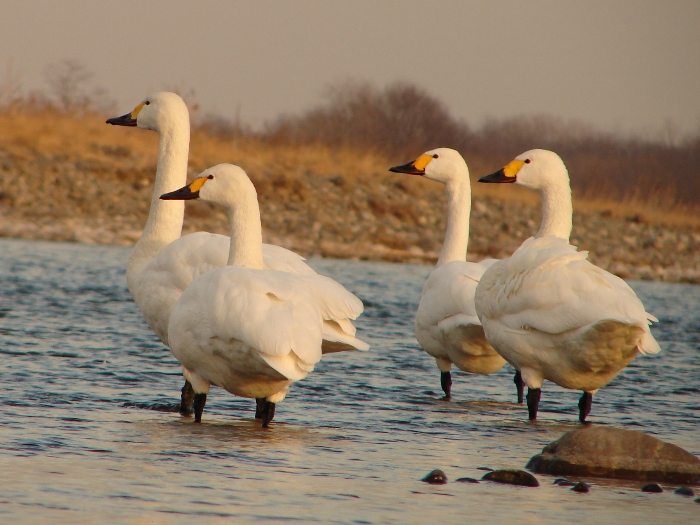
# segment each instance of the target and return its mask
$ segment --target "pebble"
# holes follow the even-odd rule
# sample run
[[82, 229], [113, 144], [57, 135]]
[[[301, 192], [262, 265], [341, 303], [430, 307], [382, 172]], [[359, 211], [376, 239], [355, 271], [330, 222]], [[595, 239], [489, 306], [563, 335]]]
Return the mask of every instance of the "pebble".
[[473, 478], [467, 477], [457, 478], [456, 482], [469, 483], [479, 483], [479, 481]]
[[691, 497], [695, 495], [695, 494], [694, 490], [688, 487], [679, 487], [673, 492], [676, 494], [683, 496]]
[[531, 474], [522, 470], [494, 470], [496, 471], [489, 472], [482, 477], [482, 480], [486, 480], [501, 483], [532, 487], [538, 487], [540, 482]]
[[435, 469], [425, 476], [421, 481], [431, 484], [447, 484], [447, 478], [444, 472], [439, 469]]
[[576, 483], [569, 480], [565, 478], [556, 478], [552, 483], [560, 486], [574, 486]]
[[589, 485], [582, 481], [576, 483], [570, 490], [581, 493], [585, 493], [589, 492]]
[[644, 485], [641, 490], [644, 492], [655, 493], [659, 493], [664, 492], [662, 488], [659, 484], [655, 483], [651, 483]]

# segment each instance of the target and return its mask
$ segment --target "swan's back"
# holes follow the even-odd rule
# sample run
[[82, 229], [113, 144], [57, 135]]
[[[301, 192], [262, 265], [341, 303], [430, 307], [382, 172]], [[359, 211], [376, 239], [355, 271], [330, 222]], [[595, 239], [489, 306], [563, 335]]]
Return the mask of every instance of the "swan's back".
[[[230, 237], [206, 232], [198, 232], [183, 236], [164, 247], [129, 283], [131, 293], [149, 325], [153, 329], [164, 344], [169, 345], [167, 329], [172, 310], [181, 295], [196, 278], [209, 271], [226, 265], [229, 253]], [[266, 269], [310, 276], [318, 274], [306, 264], [301, 256], [282, 247], [263, 244], [263, 259]]]
[[648, 329], [649, 321], [656, 319], [646, 312], [643, 305], [631, 288], [621, 279], [597, 267], [586, 260], [588, 252], [579, 252], [565, 240], [555, 236], [527, 239], [511, 257], [496, 263], [484, 273], [475, 295], [476, 307], [482, 322], [496, 321], [504, 327], [515, 330], [532, 329], [548, 334], [559, 334], [594, 325], [604, 320], [613, 320], [621, 323], [638, 325], [645, 333], [638, 349], [643, 353], [657, 353], [660, 349]]

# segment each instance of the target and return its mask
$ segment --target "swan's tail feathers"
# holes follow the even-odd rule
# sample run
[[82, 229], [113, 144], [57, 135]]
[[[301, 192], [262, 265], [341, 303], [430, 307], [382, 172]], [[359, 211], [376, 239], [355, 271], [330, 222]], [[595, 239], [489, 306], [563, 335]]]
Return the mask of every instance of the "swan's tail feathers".
[[638, 346], [640, 353], [645, 354], [655, 354], [660, 353], [661, 349], [658, 343], [650, 332], [647, 332], [644, 336], [640, 342]]
[[[659, 353], [661, 349], [658, 343], [653, 336], [647, 326], [646, 332], [640, 343], [638, 347], [641, 354], [655, 354]], [[659, 321], [656, 317], [649, 313], [645, 311], [649, 326], [653, 322], [657, 322]]]
[[469, 315], [461, 313], [453, 315], [442, 320], [437, 325], [439, 329], [445, 332], [448, 332], [455, 329], [460, 326], [464, 326], [466, 327], [471, 326], [482, 327], [481, 323], [479, 319], [476, 315]]
[[263, 353], [259, 353], [260, 357], [272, 368], [287, 380], [295, 382], [304, 379], [309, 373], [309, 366], [313, 371], [313, 365], [306, 366], [307, 364], [299, 358], [293, 351], [284, 356], [275, 356], [267, 355]]
[[[356, 350], [365, 351], [369, 349], [369, 345], [363, 341], [354, 337], [355, 331], [355, 327], [348, 321], [344, 319], [342, 324], [334, 320], [333, 321], [325, 320], [323, 323], [323, 332], [322, 353], [325, 354]], [[347, 325], [351, 327], [351, 332], [347, 329]]]

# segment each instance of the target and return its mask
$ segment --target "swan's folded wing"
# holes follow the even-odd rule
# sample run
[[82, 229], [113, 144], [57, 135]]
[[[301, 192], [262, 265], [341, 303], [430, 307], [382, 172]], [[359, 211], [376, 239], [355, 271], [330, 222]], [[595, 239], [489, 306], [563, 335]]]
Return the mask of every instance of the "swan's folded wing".
[[592, 324], [604, 319], [637, 320], [642, 325], [647, 325], [647, 315], [641, 302], [627, 284], [621, 279], [593, 265], [586, 260], [587, 252], [579, 252], [564, 240], [554, 237], [545, 237], [538, 239], [528, 239], [511, 257], [496, 264], [485, 273], [477, 293], [477, 301], [480, 312], [490, 318], [498, 317], [501, 323], [513, 329], [531, 328], [548, 333], [560, 333]]
[[263, 244], [262, 247], [263, 255], [263, 259], [266, 269], [291, 273], [305, 275], [316, 275], [316, 273], [305, 261], [303, 257], [287, 249], [275, 245]]
[[182, 330], [182, 323], [187, 324], [191, 330], [198, 332], [198, 340], [217, 338], [225, 341], [238, 340], [268, 356], [283, 356], [292, 351], [305, 363], [312, 365], [321, 359], [322, 321], [319, 309], [301, 283], [282, 272], [260, 271], [227, 266], [212, 271], [197, 279], [183, 294], [171, 317], [170, 330]]

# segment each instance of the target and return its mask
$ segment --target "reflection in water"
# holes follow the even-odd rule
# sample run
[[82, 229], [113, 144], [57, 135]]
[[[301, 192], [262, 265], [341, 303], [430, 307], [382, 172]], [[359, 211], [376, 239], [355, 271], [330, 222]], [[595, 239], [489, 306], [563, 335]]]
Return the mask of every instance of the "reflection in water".
[[[539, 422], [527, 422], [525, 407], [515, 405], [511, 368], [490, 376], [471, 376], [455, 371], [454, 400], [442, 401], [437, 368], [413, 338], [413, 317], [428, 267], [345, 261], [310, 261], [313, 266], [340, 281], [364, 300], [367, 311], [358, 324], [362, 337], [373, 345], [369, 353], [327, 355], [309, 378], [293, 386], [270, 429], [264, 431], [254, 419], [254, 402], [212, 388], [202, 426], [169, 411], [178, 398], [182, 380], [177, 362], [148, 329], [126, 291], [124, 269], [129, 250], [121, 248], [4, 240], [0, 242], [0, 273], [4, 289], [0, 302], [0, 343], [3, 416], [0, 420], [0, 522], [134, 523], [205, 523], [232, 516], [237, 522], [291, 519], [303, 522], [366, 523], [460, 523], [485, 519], [490, 523], [569, 521], [573, 513], [579, 521], [686, 522], [697, 513], [697, 504], [671, 493], [643, 494], [639, 484], [596, 480], [589, 495], [551, 485], [551, 477], [539, 476], [542, 487], [535, 489], [485, 483], [432, 486], [417, 481], [433, 468], [442, 468], [452, 482], [459, 477], [482, 477], [479, 467], [520, 468], [545, 444], [577, 426], [577, 394], [545, 383]], [[633, 287], [660, 322], [653, 330], [664, 352], [636, 359], [617, 379], [595, 396], [591, 422], [643, 430], [700, 454], [697, 369], [700, 364], [700, 321], [696, 315], [700, 301], [698, 287], [636, 282]]]

